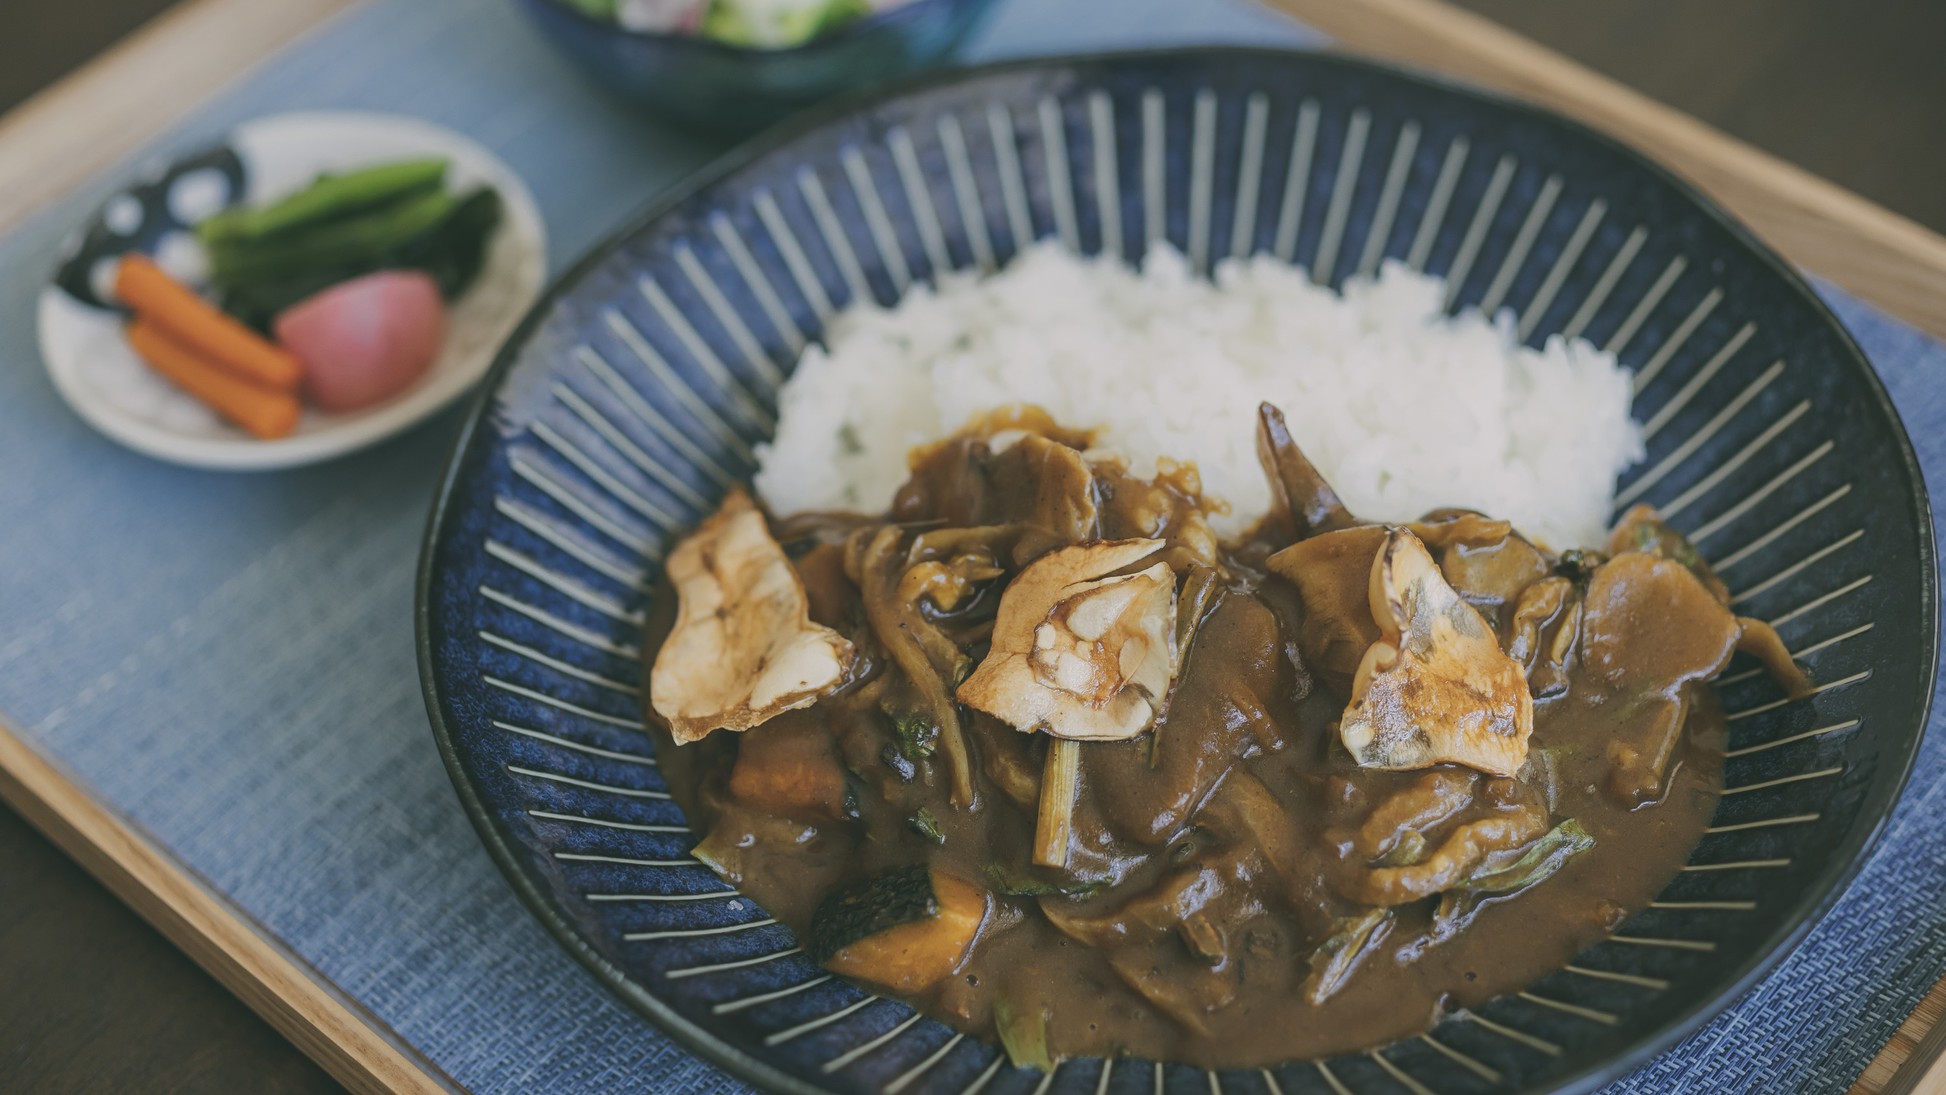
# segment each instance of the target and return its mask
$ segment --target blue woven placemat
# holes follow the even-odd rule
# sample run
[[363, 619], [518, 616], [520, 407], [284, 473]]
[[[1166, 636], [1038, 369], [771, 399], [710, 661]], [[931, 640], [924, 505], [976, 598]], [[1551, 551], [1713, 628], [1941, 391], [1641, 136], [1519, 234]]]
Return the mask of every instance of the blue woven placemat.
[[[337, 463], [269, 476], [184, 471], [128, 453], [94, 434], [62, 406], [39, 368], [32, 305], [63, 237], [114, 183], [106, 177], [0, 241], [0, 705], [15, 726], [463, 1086], [479, 1091], [743, 1090], [671, 1044], [595, 984], [527, 915], [484, 854], [457, 805], [427, 733], [412, 655], [412, 578], [426, 507], [457, 418], [451, 412], [399, 439]], [[372, 0], [301, 43], [162, 139], [157, 154], [208, 139], [251, 115], [297, 108], [367, 108], [415, 113], [469, 134], [503, 155], [528, 180], [548, 220], [557, 271], [622, 217], [716, 152], [596, 97], [501, 4], [464, 0]], [[1946, 792], [1937, 787], [1946, 748], [1935, 729], [1885, 842], [1840, 906], [1775, 975], [1695, 1038], [1615, 1087], [1619, 1091], [1839, 1090], [1854, 1078], [1946, 965]], [[1307, 43], [1312, 35], [1241, 0], [1013, 0], [970, 50], [971, 58], [1193, 42]], [[1828, 294], [1891, 388], [1935, 484], [1946, 471], [1946, 347], [1836, 292]]]

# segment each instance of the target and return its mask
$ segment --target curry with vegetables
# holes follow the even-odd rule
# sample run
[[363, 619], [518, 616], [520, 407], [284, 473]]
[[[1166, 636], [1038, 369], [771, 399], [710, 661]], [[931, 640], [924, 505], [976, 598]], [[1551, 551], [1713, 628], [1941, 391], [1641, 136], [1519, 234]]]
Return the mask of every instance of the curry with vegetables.
[[1168, 465], [1144, 480], [1030, 408], [1001, 413], [914, 455], [912, 475], [884, 517], [828, 513], [774, 520], [738, 493], [670, 556], [649, 698], [671, 784], [702, 840], [693, 853], [795, 930], [817, 962], [964, 1030], [999, 1039], [1017, 1063], [1047, 1068], [1059, 1057], [1130, 1053], [1210, 1067], [1257, 1065], [1378, 1046], [1549, 974], [1645, 904], [1685, 861], [1718, 797], [1725, 727], [1708, 683], [1741, 650], [1760, 659], [1790, 692], [1809, 686], [1768, 626], [1733, 615], [1725, 589], [1686, 541], [1644, 506], [1628, 513], [1603, 550], [1550, 551], [1493, 517], [1453, 508], [1400, 527], [1368, 523], [1348, 512], [1265, 405], [1258, 445], [1277, 505], [1243, 542], [1219, 542], [1193, 467]]

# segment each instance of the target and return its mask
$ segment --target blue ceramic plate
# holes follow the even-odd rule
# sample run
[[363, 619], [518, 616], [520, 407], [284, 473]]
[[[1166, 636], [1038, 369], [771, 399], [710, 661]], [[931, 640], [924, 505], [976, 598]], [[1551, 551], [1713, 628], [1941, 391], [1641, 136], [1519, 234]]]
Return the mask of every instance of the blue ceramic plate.
[[[1936, 654], [1936, 594], [1929, 510], [1910, 447], [1880, 384], [1835, 319], [1777, 258], [1693, 191], [1629, 151], [1552, 115], [1351, 60], [1286, 52], [1196, 51], [1027, 63], [949, 76], [812, 119], [743, 150], [627, 228], [565, 278], [515, 335], [453, 456], [426, 541], [420, 593], [421, 667], [439, 747], [482, 837], [534, 912], [612, 988], [693, 1050], [769, 1089], [907, 1092], [1314, 1092], [1582, 1090], [1620, 1074], [1700, 1025], [1776, 962], [1832, 903], [1877, 835], [1903, 783], [1927, 713]], [[640, 626], [659, 559], [751, 466], [751, 448], [771, 427], [774, 389], [835, 309], [866, 297], [885, 303], [943, 270], [997, 266], [1036, 237], [1131, 257], [1165, 236], [1202, 268], [1221, 256], [1268, 251], [1336, 284], [1392, 256], [1450, 279], [1454, 305], [1510, 310], [1526, 340], [1580, 334], [1636, 368], [1649, 456], [1622, 480], [1620, 501], [1653, 501], [1714, 560], [1745, 613], [1773, 621], [1821, 686], [1798, 703], [1739, 665], [1720, 686], [1732, 729], [1725, 796], [1709, 833], [1657, 903], [1563, 971], [1412, 1040], [1325, 1062], [1216, 1073], [1136, 1059], [1067, 1061], [1051, 1079], [1008, 1066], [995, 1049], [820, 971], [764, 910], [685, 856], [693, 841], [641, 728]]]

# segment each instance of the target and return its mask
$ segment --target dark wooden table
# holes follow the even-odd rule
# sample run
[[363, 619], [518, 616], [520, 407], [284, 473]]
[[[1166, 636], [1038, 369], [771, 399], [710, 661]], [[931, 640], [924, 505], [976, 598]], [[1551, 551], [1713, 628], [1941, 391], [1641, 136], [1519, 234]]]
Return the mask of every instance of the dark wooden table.
[[[1458, 1], [1732, 133], [1934, 228], [1946, 228], [1946, 3], [1935, 0], [1527, 0]], [[338, 1090], [328, 1077], [12, 813], [0, 812], [0, 1090], [43, 1092], [305, 1092]], [[13, 106], [170, 5], [170, 0], [67, 0], [63, 3], [0, 3], [0, 112]]]

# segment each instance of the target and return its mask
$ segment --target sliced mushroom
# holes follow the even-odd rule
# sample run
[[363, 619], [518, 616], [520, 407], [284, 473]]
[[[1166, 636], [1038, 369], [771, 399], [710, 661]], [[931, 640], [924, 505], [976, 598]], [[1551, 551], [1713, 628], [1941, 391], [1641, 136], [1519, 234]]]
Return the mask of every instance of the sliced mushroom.
[[1429, 514], [1426, 519], [1408, 526], [1438, 559], [1445, 579], [1492, 623], [1505, 624], [1507, 612], [1530, 586], [1552, 574], [1552, 564], [1540, 549], [1512, 529], [1509, 523], [1466, 511], [1444, 510]]
[[666, 572], [680, 599], [676, 623], [657, 656], [650, 675], [650, 700], [678, 743], [698, 741], [717, 728], [743, 732], [784, 711], [808, 706], [845, 679], [856, 655], [851, 643], [829, 628], [811, 622], [804, 585], [751, 499], [739, 490], [670, 554]]
[[1272, 497], [1272, 520], [1289, 526], [1295, 539], [1301, 540], [1313, 535], [1354, 526], [1358, 521], [1348, 510], [1330, 485], [1296, 445], [1281, 411], [1269, 402], [1260, 403], [1257, 442], [1259, 460], [1269, 480]]
[[1423, 899], [1452, 888], [1493, 856], [1525, 846], [1549, 830], [1547, 812], [1540, 804], [1525, 803], [1475, 819], [1469, 819], [1458, 825], [1436, 850], [1417, 863], [1404, 866], [1378, 867], [1353, 871], [1336, 882], [1341, 893], [1358, 903], [1377, 906], [1393, 906]]
[[1138, 539], [1079, 544], [1049, 553], [1021, 571], [1001, 594], [988, 657], [956, 691], [960, 702], [987, 713], [1026, 733], [1044, 729], [1053, 736], [1078, 740], [1121, 740], [1137, 736], [1150, 726], [1176, 672], [1174, 575], [1166, 563], [1157, 563], [1137, 573], [1109, 577], [1156, 554], [1165, 546], [1160, 540]]
[[1388, 534], [1384, 526], [1361, 526], [1310, 536], [1272, 555], [1265, 563], [1268, 570], [1295, 586], [1304, 611], [1295, 636], [1304, 665], [1322, 673], [1328, 683], [1342, 692], [1348, 689], [1365, 652], [1381, 637], [1371, 609], [1371, 574]]
[[[891, 516], [900, 523], [942, 522], [946, 530], [982, 526], [1007, 526], [1010, 532], [1007, 545], [1012, 566], [1023, 566], [1050, 550], [1101, 537], [1095, 474], [1080, 450], [1062, 439], [1033, 432], [980, 433], [977, 429], [963, 432], [932, 448], [915, 451], [912, 457], [913, 475], [895, 497]], [[957, 455], [942, 459], [941, 451]]]
[[1736, 649], [1755, 658], [1790, 699], [1802, 699], [1812, 693], [1812, 683], [1808, 674], [1798, 665], [1775, 628], [1767, 622], [1747, 617], [1737, 617], [1740, 631]]
[[1653, 554], [1632, 551], [1616, 554], [1596, 570], [1588, 583], [1582, 627], [1582, 662], [1602, 680], [1625, 694], [1672, 692], [1684, 683], [1713, 679], [1727, 664], [1743, 632], [1737, 620], [1695, 572], [1678, 561]]
[[1719, 674], [1728, 663], [1744, 633], [1737, 620], [1695, 572], [1675, 559], [1630, 550], [1614, 556], [1595, 570], [1587, 585], [1580, 631], [1581, 663], [1619, 702], [1631, 705], [1629, 722], [1606, 745], [1611, 767], [1606, 783], [1611, 796], [1629, 806], [1660, 799], [1687, 722], [1694, 688]]
[[1396, 770], [1421, 768], [1444, 762], [1464, 764], [1495, 775], [1513, 776], [1524, 762], [1532, 726], [1532, 697], [1519, 664], [1505, 654], [1481, 616], [1448, 584], [1422, 542], [1407, 529], [1393, 529], [1372, 568], [1369, 588], [1370, 610], [1382, 634], [1361, 659], [1339, 730], [1343, 743], [1362, 766]]
[[959, 553], [946, 560], [932, 559], [914, 563], [900, 581], [897, 592], [900, 599], [910, 603], [926, 600], [941, 614], [949, 614], [957, 610], [976, 590], [980, 584], [1001, 576], [1005, 572], [988, 553], [978, 550]]
[[1513, 534], [1512, 522], [1489, 517], [1476, 511], [1450, 507], [1430, 511], [1418, 521], [1409, 523], [1405, 526], [1423, 541], [1430, 551], [1440, 551], [1457, 545], [1482, 546], [1497, 544]]
[[1607, 548], [1609, 556], [1638, 552], [1675, 561], [1691, 571], [1720, 604], [1729, 605], [1731, 598], [1727, 587], [1702, 558], [1688, 538], [1665, 522], [1653, 506], [1642, 502], [1630, 508], [1612, 530]]
[[1424, 833], [1442, 824], [1472, 805], [1479, 774], [1463, 768], [1439, 767], [1427, 771], [1382, 801], [1354, 831], [1330, 834], [1340, 843], [1348, 842], [1355, 853], [1369, 860], [1375, 860], [1389, 853], [1406, 833]]
[[[1511, 617], [1507, 649], [1508, 655], [1521, 664], [1529, 681], [1530, 693], [1539, 696], [1551, 695], [1567, 688], [1567, 662], [1580, 629], [1581, 604], [1574, 582], [1564, 577], [1550, 577], [1534, 583], [1520, 593]], [[1551, 640], [1545, 634], [1550, 627], [1553, 632]]]
[[1035, 490], [1020, 497], [1025, 506], [1006, 517], [1023, 522], [1028, 527], [1015, 548], [1015, 565], [1022, 565], [1050, 550], [1095, 537], [1098, 514], [1093, 473], [1078, 450], [1037, 434], [1028, 434], [995, 458], [992, 473], [995, 482], [1032, 483]]

